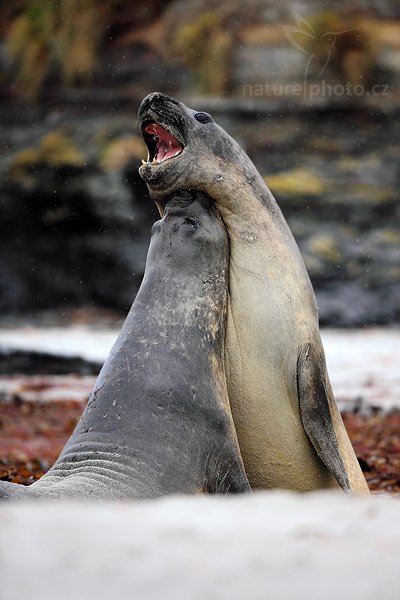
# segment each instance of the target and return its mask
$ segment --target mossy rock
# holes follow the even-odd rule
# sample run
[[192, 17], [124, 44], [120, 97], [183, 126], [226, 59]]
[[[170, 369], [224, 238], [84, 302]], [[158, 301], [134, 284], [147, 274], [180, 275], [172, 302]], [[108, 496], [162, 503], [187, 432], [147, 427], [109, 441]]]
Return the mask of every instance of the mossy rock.
[[85, 156], [74, 144], [71, 138], [63, 130], [56, 130], [47, 134], [38, 146], [28, 148], [18, 153], [14, 158], [10, 166], [8, 173], [10, 179], [27, 187], [31, 187], [35, 184], [37, 177], [37, 171], [42, 167], [56, 170], [62, 167], [68, 167], [74, 170], [84, 168], [86, 165]]
[[400, 266], [392, 266], [387, 269], [386, 275], [386, 279], [385, 283], [389, 280], [393, 283], [398, 282], [396, 283], [400, 283]]
[[333, 203], [341, 204], [344, 202], [350, 202], [357, 205], [361, 209], [363, 205], [366, 206], [378, 206], [393, 202], [396, 198], [398, 193], [391, 189], [386, 189], [381, 186], [367, 184], [357, 183], [350, 185], [339, 185], [333, 190], [337, 193], [332, 198]]
[[313, 152], [316, 152], [324, 154], [335, 155], [343, 151], [343, 143], [339, 140], [331, 137], [319, 136], [311, 136], [306, 142], [306, 147]]
[[286, 196], [320, 196], [326, 189], [326, 181], [322, 178], [317, 176], [312, 172], [305, 168], [298, 168], [288, 171], [284, 171], [265, 177], [265, 181], [274, 194]]
[[374, 237], [376, 242], [384, 246], [400, 246], [400, 233], [393, 229], [381, 229], [374, 231]]
[[43, 139], [40, 148], [42, 161], [51, 167], [52, 166], [56, 167], [62, 165], [70, 165], [80, 167], [85, 165], [85, 158], [83, 154], [74, 144], [71, 138], [66, 133], [61, 130], [56, 130], [46, 135]]
[[123, 170], [131, 161], [136, 159], [139, 162], [147, 156], [147, 149], [142, 139], [134, 135], [128, 135], [113, 140], [103, 148], [102, 154], [100, 160], [100, 165], [104, 170], [117, 171]]
[[367, 156], [362, 156], [362, 158], [358, 158], [351, 156], [344, 156], [338, 159], [334, 163], [338, 170], [347, 174], [353, 175], [360, 167], [366, 167], [374, 170], [380, 167], [383, 161], [377, 156], [373, 155], [369, 155]]
[[324, 260], [330, 263], [337, 263], [340, 258], [340, 251], [337, 243], [334, 237], [326, 233], [322, 233], [312, 236], [309, 240], [307, 246], [310, 253], [318, 256]]

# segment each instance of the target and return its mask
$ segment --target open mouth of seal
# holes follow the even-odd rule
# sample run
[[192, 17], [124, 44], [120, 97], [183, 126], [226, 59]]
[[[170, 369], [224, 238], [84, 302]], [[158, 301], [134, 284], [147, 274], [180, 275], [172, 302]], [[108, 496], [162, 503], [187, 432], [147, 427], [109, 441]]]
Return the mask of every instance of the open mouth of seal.
[[183, 150], [184, 146], [166, 129], [160, 125], [154, 122], [146, 122], [142, 128], [142, 134], [148, 149], [148, 154], [147, 161], [142, 161], [143, 164], [158, 164], [164, 161], [178, 156]]

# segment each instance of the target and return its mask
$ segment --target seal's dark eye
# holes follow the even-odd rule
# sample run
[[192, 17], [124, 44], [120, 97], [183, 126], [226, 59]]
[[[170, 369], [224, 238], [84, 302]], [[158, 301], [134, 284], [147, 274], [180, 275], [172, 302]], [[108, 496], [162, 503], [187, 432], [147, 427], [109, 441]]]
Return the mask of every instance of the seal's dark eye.
[[211, 121], [211, 117], [207, 113], [201, 112], [199, 112], [195, 114], [195, 116], [196, 120], [202, 123], [207, 123]]

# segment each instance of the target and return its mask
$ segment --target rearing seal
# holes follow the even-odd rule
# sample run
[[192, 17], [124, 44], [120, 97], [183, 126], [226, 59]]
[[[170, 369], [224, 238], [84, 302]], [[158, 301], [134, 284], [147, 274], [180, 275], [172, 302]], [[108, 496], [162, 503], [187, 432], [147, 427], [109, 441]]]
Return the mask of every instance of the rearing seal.
[[29, 486], [0, 482], [0, 499], [48, 498], [122, 500], [154, 497], [175, 493], [220, 493], [249, 491], [250, 487], [244, 470], [230, 410], [223, 362], [227, 293], [228, 243], [226, 231], [212, 202], [202, 193], [180, 192], [169, 199], [162, 220], [154, 224], [143, 282], [120, 334], [99, 376], [85, 411], [56, 463], [40, 480]]
[[162, 215], [168, 195], [180, 189], [202, 190], [213, 199], [229, 234], [230, 252], [228, 317], [225, 354], [227, 379], [230, 403], [245, 467], [252, 487], [278, 487], [304, 491], [340, 485], [342, 489], [368, 494], [367, 486], [334, 400], [326, 368], [324, 353], [320, 337], [315, 296], [298, 247], [276, 202], [256, 168], [243, 150], [207, 113], [194, 111], [172, 98], [156, 92], [144, 98], [139, 110], [139, 119], [149, 154], [147, 162], [140, 167], [140, 173]]

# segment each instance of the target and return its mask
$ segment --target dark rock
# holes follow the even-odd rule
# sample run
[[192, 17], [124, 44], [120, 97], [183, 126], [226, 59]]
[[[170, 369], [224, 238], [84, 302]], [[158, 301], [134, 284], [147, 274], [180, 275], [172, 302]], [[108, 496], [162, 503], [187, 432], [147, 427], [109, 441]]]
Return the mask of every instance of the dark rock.
[[383, 288], [371, 289], [359, 283], [343, 282], [333, 282], [323, 287], [317, 289], [316, 293], [321, 325], [332, 325], [346, 327], [357, 327], [369, 325], [385, 325], [400, 321], [400, 285], [388, 285]]
[[81, 375], [98, 375], [102, 365], [97, 363], [91, 362], [78, 357], [65, 357], [44, 353], [13, 350], [7, 350], [0, 348], [0, 375], [11, 375], [15, 374], [34, 375], [44, 374], [49, 375], [69, 375], [73, 373]]
[[[124, 312], [130, 307], [143, 273], [151, 225], [155, 212], [144, 185], [138, 177], [125, 177], [121, 171], [104, 171], [96, 164], [78, 164], [79, 151], [71, 153], [72, 145], [64, 155], [46, 155], [43, 149], [30, 149], [17, 155], [4, 171], [0, 184], [0, 228], [2, 251], [0, 258], [0, 306], [3, 311], [26, 311], [50, 308], [54, 306], [91, 304], [111, 307]], [[131, 164], [132, 170], [137, 172], [138, 164]]]

